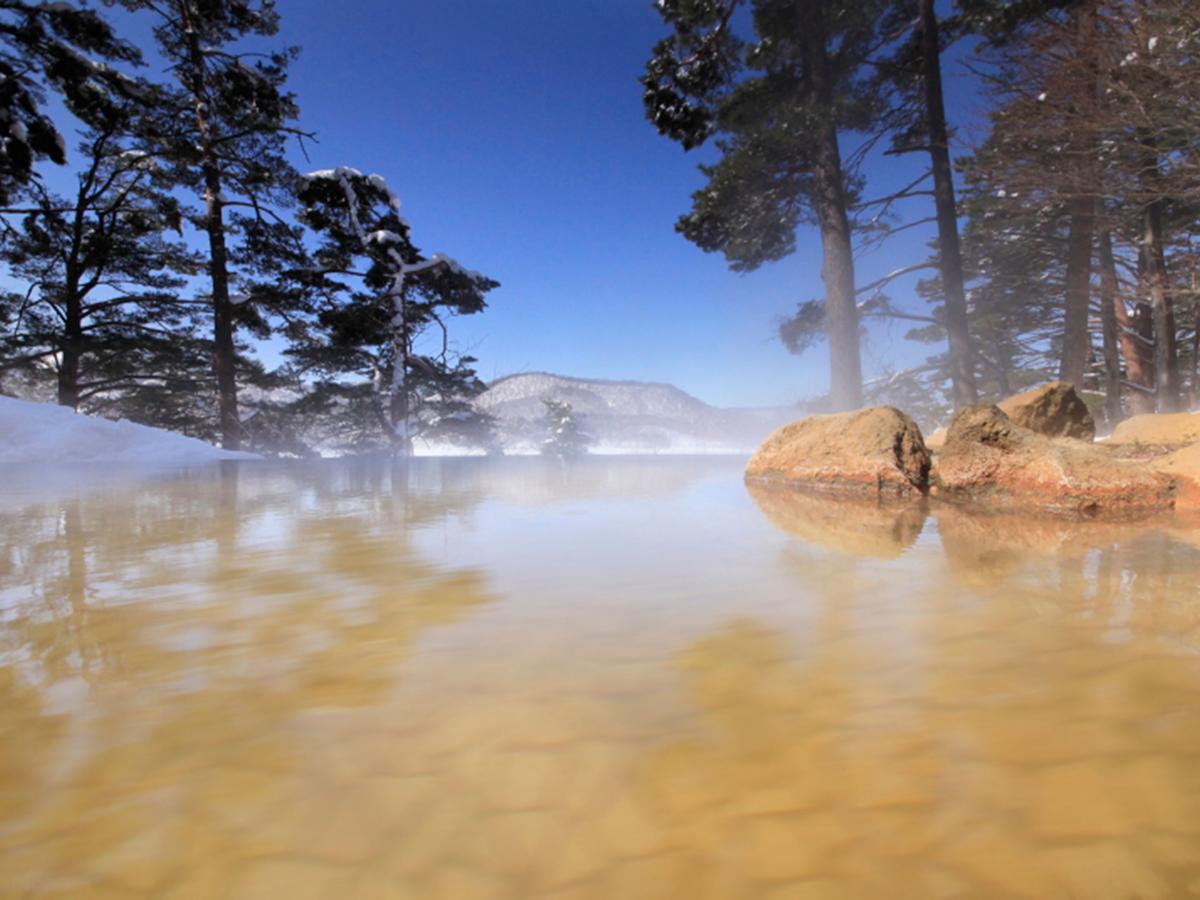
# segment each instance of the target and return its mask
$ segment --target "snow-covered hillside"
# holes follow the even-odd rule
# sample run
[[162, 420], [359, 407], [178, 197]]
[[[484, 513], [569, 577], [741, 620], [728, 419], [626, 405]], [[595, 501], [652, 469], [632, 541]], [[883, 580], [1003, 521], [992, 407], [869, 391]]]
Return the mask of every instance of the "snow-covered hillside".
[[578, 378], [539, 372], [513, 375], [496, 380], [476, 401], [476, 406], [498, 418], [506, 450], [519, 452], [536, 449], [540, 440], [539, 421], [545, 414], [543, 399], [568, 403], [581, 419], [584, 430], [593, 438], [592, 452], [750, 452], [777, 426], [800, 416], [792, 409], [723, 409], [709, 405], [669, 384]]
[[224, 451], [199, 440], [170, 432], [124, 421], [118, 422], [77, 414], [65, 407], [0, 396], [0, 463], [117, 462], [162, 465], [190, 465], [225, 459], [255, 459], [253, 454]]

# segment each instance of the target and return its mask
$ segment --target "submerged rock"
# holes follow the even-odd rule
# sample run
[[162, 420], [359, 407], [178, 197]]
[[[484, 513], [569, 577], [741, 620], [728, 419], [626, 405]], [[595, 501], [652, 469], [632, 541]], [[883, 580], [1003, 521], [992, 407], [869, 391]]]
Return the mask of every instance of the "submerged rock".
[[834, 490], [879, 495], [917, 495], [927, 491], [930, 455], [924, 444], [919, 428], [909, 416], [892, 407], [874, 407], [846, 413], [813, 416], [784, 426], [773, 432], [754, 454], [746, 469], [746, 479], [753, 482], [785, 484], [817, 490]]
[[1172, 447], [1180, 447], [1200, 442], [1200, 414], [1186, 413], [1174, 414], [1150, 414], [1134, 416], [1119, 423], [1108, 440], [1110, 444], [1129, 444], [1136, 443]]
[[1090, 514], [1104, 512], [1121, 513], [1170, 508], [1174, 501], [1174, 483], [1169, 476], [1115, 459], [1105, 450], [1068, 439], [1046, 437], [1016, 424], [996, 406], [971, 406], [958, 411], [950, 427], [945, 446], [939, 454], [935, 494], [942, 499], [975, 501], [1000, 508], [1038, 508], [1052, 511]]
[[1092, 441], [1095, 436], [1095, 422], [1084, 401], [1080, 398], [1071, 384], [1063, 381], [1055, 381], [1008, 398], [998, 404], [999, 409], [1015, 424], [1042, 435]]

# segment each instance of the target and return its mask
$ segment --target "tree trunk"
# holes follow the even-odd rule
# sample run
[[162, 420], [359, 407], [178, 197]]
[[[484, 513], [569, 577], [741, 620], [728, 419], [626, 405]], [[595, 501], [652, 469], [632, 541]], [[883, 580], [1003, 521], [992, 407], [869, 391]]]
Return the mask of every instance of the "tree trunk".
[[1129, 411], [1136, 415], [1154, 412], [1154, 401], [1152, 391], [1152, 372], [1143, 343], [1147, 337], [1137, 321], [1129, 314], [1120, 290], [1112, 247], [1111, 233], [1107, 228], [1100, 232], [1099, 245], [1102, 285], [1112, 284], [1111, 307], [1117, 327], [1118, 344], [1123, 358], [1126, 377], [1125, 381], [1133, 387], [1129, 396]]
[[393, 295], [394, 316], [392, 326], [393, 373], [389, 408], [392, 454], [398, 457], [408, 457], [413, 454], [409, 424], [410, 407], [407, 378], [407, 368], [409, 355], [406, 305], [402, 283]]
[[942, 88], [938, 26], [933, 0], [920, 0], [920, 20], [925, 87], [926, 117], [928, 125], [937, 224], [940, 267], [945, 298], [945, 326], [947, 331], [953, 399], [957, 407], [973, 404], [978, 400], [970, 343], [965, 286], [957, 219], [957, 212]]
[[83, 348], [83, 339], [81, 301], [73, 285], [67, 284], [66, 289], [65, 318], [61, 356], [57, 374], [57, 401], [59, 405], [67, 406], [74, 410], [78, 411], [80, 399], [79, 381]]
[[1092, 196], [1075, 196], [1069, 202], [1069, 233], [1067, 249], [1065, 284], [1064, 332], [1059, 378], [1082, 389], [1091, 342], [1089, 324], [1092, 249], [1095, 227], [1095, 202]]
[[[229, 296], [226, 242], [221, 201], [210, 186], [208, 193], [208, 222], [206, 228], [209, 237], [214, 331], [213, 367], [217, 382], [222, 445], [225, 449], [238, 450], [241, 445], [241, 427], [238, 404], [235, 366], [236, 362], [232, 305]], [[206, 171], [206, 183], [211, 182]], [[219, 185], [219, 176], [214, 181]]]
[[1068, 157], [1071, 169], [1067, 188], [1069, 231], [1067, 247], [1064, 299], [1064, 328], [1059, 378], [1082, 389], [1092, 347], [1089, 323], [1093, 246], [1095, 238], [1096, 194], [1098, 146], [1092, 133], [1095, 105], [1099, 99], [1100, 81], [1098, 75], [1099, 62], [1095, 0], [1087, 0], [1076, 5], [1073, 22], [1079, 59], [1087, 79], [1078, 97], [1076, 113], [1068, 142]]
[[862, 406], [862, 377], [859, 341], [859, 320], [856, 302], [854, 261], [841, 158], [835, 119], [833, 88], [825, 37], [820, 26], [808, 31], [809, 50], [815, 93], [821, 116], [814, 169], [814, 205], [821, 234], [823, 250], [822, 278], [826, 291], [826, 324], [830, 353], [830, 394], [832, 409], [840, 412]]
[[1116, 272], [1112, 251], [1110, 234], [1106, 230], [1101, 232], [1099, 242], [1100, 296], [1104, 366], [1105, 412], [1107, 422], [1110, 428], [1116, 425], [1123, 417], [1121, 397], [1121, 371], [1118, 323], [1116, 305], [1120, 303]]
[[[1196, 403], [1200, 403], [1200, 306], [1196, 306], [1192, 319], [1192, 376], [1192, 401], [1188, 405], [1194, 407]], [[1195, 295], [1195, 278], [1193, 274], [1193, 299]]]
[[190, 90], [194, 105], [201, 155], [201, 165], [205, 183], [206, 217], [205, 227], [210, 251], [209, 264], [214, 322], [213, 370], [217, 381], [219, 414], [223, 448], [237, 451], [241, 445], [241, 432], [237, 393], [233, 311], [229, 293], [228, 257], [223, 212], [222, 176], [208, 116], [211, 107], [208, 96], [205, 59], [198, 29], [194, 28], [190, 0], [181, 0], [179, 8], [188, 33]]
[[63, 337], [57, 381], [57, 403], [78, 411], [80, 398], [80, 387], [79, 383], [84, 345], [83, 322], [83, 297], [80, 291], [80, 255], [84, 252], [85, 216], [88, 195], [92, 187], [98, 167], [99, 153], [93, 159], [90, 167], [81, 177], [71, 227], [71, 243], [65, 267], [63, 293]]
[[1143, 293], [1149, 300], [1154, 337], [1154, 377], [1156, 408], [1158, 412], [1175, 412], [1179, 407], [1179, 389], [1172, 303], [1168, 292], [1162, 230], [1162, 213], [1160, 200], [1154, 200], [1147, 205], [1143, 213], [1142, 252], [1140, 256]]

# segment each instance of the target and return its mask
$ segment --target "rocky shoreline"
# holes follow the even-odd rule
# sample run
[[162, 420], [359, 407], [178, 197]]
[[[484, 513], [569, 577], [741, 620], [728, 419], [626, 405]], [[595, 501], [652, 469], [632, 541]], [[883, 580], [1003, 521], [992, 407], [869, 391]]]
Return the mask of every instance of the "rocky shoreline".
[[926, 441], [914, 419], [893, 407], [874, 407], [845, 413], [814, 416], [781, 427], [762, 444], [749, 463], [744, 476], [762, 505], [762, 490], [783, 487], [853, 498], [856, 502], [889, 500], [932, 501], [989, 512], [1018, 513], [1034, 512], [1069, 517], [1134, 517], [1177, 509], [1200, 510], [1200, 415], [1182, 414], [1138, 416], [1125, 421], [1106, 442], [1094, 442], [1095, 426], [1086, 406], [1069, 383], [1053, 382], [994, 405], [969, 406], [958, 411], [947, 430]]

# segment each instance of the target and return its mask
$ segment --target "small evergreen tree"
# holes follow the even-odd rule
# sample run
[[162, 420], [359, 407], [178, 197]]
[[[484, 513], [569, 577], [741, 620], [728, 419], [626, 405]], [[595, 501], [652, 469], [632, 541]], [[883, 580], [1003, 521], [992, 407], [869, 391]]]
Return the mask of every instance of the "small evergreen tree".
[[489, 449], [495, 442], [492, 418], [476, 410], [470, 401], [485, 388], [474, 370], [474, 358], [453, 352], [449, 339], [448, 318], [483, 311], [486, 294], [499, 284], [440, 254], [426, 258], [411, 242], [409, 225], [399, 214], [399, 202], [382, 177], [343, 167], [306, 176], [300, 194], [302, 221], [320, 240], [311, 265], [296, 271], [317, 300], [307, 330], [289, 352], [300, 378], [316, 378], [304, 406], [341, 422], [337, 429], [349, 449], [366, 449], [381, 435], [396, 455], [409, 456], [414, 438], [467, 444]]
[[573, 459], [586, 454], [591, 441], [590, 437], [584, 432], [574, 411], [570, 404], [546, 398], [542, 400], [545, 407], [545, 414], [542, 421], [544, 432], [541, 448], [542, 455], [552, 456], [562, 459]]

